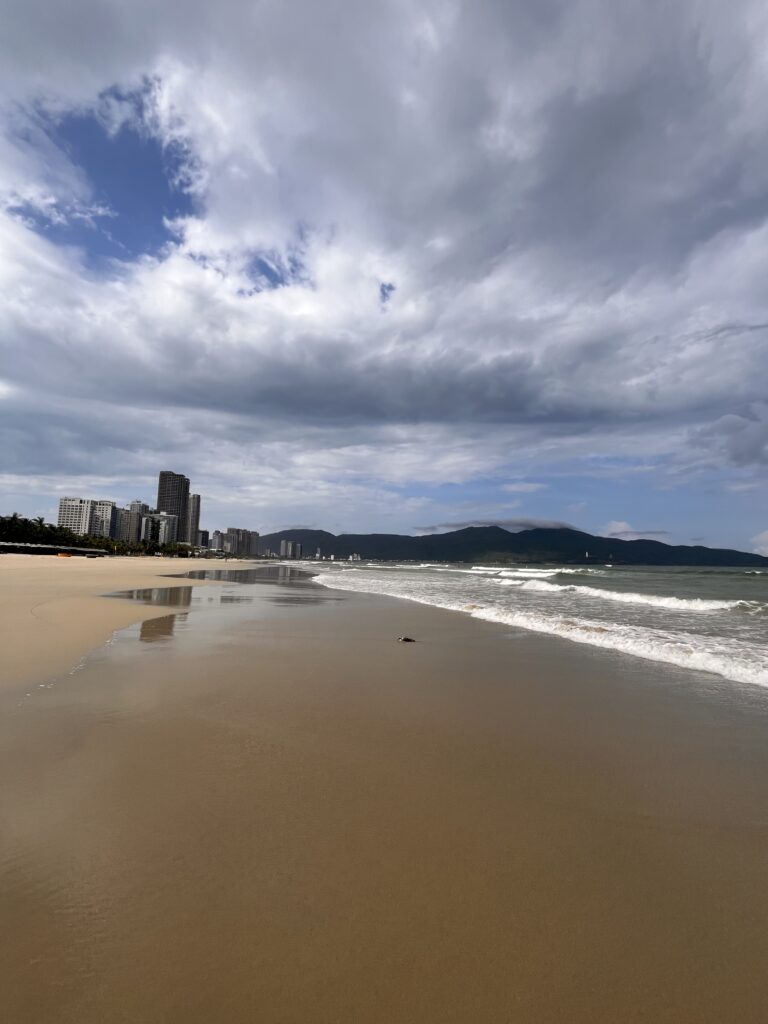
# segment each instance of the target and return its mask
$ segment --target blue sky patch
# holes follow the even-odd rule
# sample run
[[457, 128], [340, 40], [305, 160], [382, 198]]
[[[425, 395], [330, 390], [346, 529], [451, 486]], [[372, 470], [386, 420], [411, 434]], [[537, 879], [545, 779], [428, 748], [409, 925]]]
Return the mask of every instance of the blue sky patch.
[[53, 241], [83, 248], [91, 266], [110, 259], [133, 260], [143, 255], [155, 255], [173, 236], [163, 221], [189, 215], [193, 212], [193, 200], [180, 184], [183, 153], [172, 147], [164, 147], [160, 140], [127, 121], [112, 135], [96, 113], [76, 113], [55, 120], [47, 119], [44, 126], [49, 138], [85, 176], [91, 189], [89, 208], [96, 208], [95, 216], [86, 216], [77, 208], [68, 208], [65, 203], [55, 211], [60, 216], [48, 217], [39, 211], [22, 207], [18, 210], [41, 233]]
[[296, 228], [296, 235], [284, 256], [276, 250], [254, 252], [247, 264], [244, 272], [253, 283], [253, 287], [241, 290], [240, 295], [249, 296], [260, 292], [297, 284], [309, 284], [307, 268], [303, 260], [304, 251], [306, 246], [306, 229], [300, 225]]

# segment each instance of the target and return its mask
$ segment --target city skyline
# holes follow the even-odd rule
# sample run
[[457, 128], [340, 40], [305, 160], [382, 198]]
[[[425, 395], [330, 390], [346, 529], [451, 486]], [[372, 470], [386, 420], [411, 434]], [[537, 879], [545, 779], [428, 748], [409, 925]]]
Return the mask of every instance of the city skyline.
[[[149, 543], [164, 546], [180, 545], [240, 557], [254, 557], [259, 555], [259, 530], [229, 526], [224, 530], [216, 529], [211, 531], [199, 528], [201, 509], [204, 505], [200, 494], [190, 492], [190, 479], [184, 475], [168, 469], [158, 472], [156, 490], [157, 496], [154, 507], [138, 498], [123, 507], [110, 499], [68, 495], [60, 497], [56, 524], [78, 535], [107, 538], [130, 545]], [[301, 558], [301, 544], [290, 544], [287, 558]]]
[[598, 17], [586, 1], [406, 5], [384, 2], [374, 18], [347, 0], [324, 7], [298, 0], [289, 24], [276, 4], [264, 4], [254, 33], [244, 4], [229, 0], [217, 11], [117, 0], [94, 19], [92, 4], [72, 0], [66, 11], [66, 47], [58, 18], [40, 19], [36, 7], [13, 3], [0, 40], [0, 271], [5, 299], [0, 317], [0, 498], [4, 508], [52, 519], [59, 496], [110, 493], [123, 504], [148, 490], [157, 464], [182, 466], [204, 500], [202, 528], [233, 521], [267, 532], [294, 524], [342, 531], [432, 532], [472, 523], [559, 522], [604, 535], [768, 550], [768, 302], [764, 289], [768, 208], [761, 108], [768, 27], [754, 0], [723, 8], [694, 2], [605, 5]]

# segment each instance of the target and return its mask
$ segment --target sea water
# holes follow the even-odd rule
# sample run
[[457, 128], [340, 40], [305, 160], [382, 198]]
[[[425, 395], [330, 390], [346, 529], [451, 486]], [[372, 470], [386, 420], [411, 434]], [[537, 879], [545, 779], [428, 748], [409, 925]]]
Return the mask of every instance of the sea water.
[[318, 582], [330, 588], [392, 596], [461, 612], [506, 626], [558, 636], [568, 640], [699, 671], [707, 671], [743, 683], [768, 686], [768, 570], [737, 568], [675, 568], [600, 566], [494, 566], [458, 564], [326, 563], [312, 565]]

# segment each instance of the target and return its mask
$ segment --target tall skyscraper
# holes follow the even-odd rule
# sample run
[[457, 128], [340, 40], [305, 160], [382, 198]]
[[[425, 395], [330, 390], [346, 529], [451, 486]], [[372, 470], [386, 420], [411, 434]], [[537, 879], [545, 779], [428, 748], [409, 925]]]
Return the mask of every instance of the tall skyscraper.
[[189, 491], [190, 481], [186, 476], [169, 471], [161, 471], [159, 475], [157, 501], [156, 505], [157, 511], [176, 516], [178, 525], [176, 540], [183, 543], [188, 542], [189, 514]]
[[189, 498], [187, 534], [188, 542], [192, 545], [198, 545], [198, 540], [200, 513], [200, 494], [191, 494]]

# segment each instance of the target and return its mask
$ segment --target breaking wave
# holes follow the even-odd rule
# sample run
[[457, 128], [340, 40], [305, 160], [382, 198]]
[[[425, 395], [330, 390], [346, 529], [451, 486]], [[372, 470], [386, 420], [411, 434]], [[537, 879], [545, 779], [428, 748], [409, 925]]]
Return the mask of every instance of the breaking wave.
[[[768, 612], [768, 602], [695, 598], [606, 590], [584, 585], [563, 585], [527, 575], [510, 578], [510, 569], [496, 570], [496, 578], [447, 577], [432, 571], [417, 577], [394, 573], [378, 576], [349, 568], [319, 574], [315, 581], [330, 588], [387, 595], [466, 614], [479, 619], [687, 669], [713, 673], [738, 682], [768, 687], [768, 645], [753, 616], [731, 617], [729, 612], [744, 610], [752, 612]], [[575, 607], [569, 610], [550, 602], [548, 597], [559, 594], [585, 599], [583, 616]], [[628, 606], [619, 617], [610, 615], [611, 602]], [[596, 602], [590, 609], [585, 600], [591, 598], [603, 603], [605, 617]], [[701, 616], [702, 612], [716, 613], [711, 617]]]
[[713, 600], [694, 598], [678, 598], [673, 596], [649, 595], [631, 592], [623, 592], [607, 590], [594, 587], [552, 584], [542, 580], [534, 580], [522, 583], [522, 589], [565, 593], [578, 595], [583, 597], [685, 611], [708, 612], [736, 610], [755, 611], [762, 611], [766, 608], [758, 602], [743, 600]]

